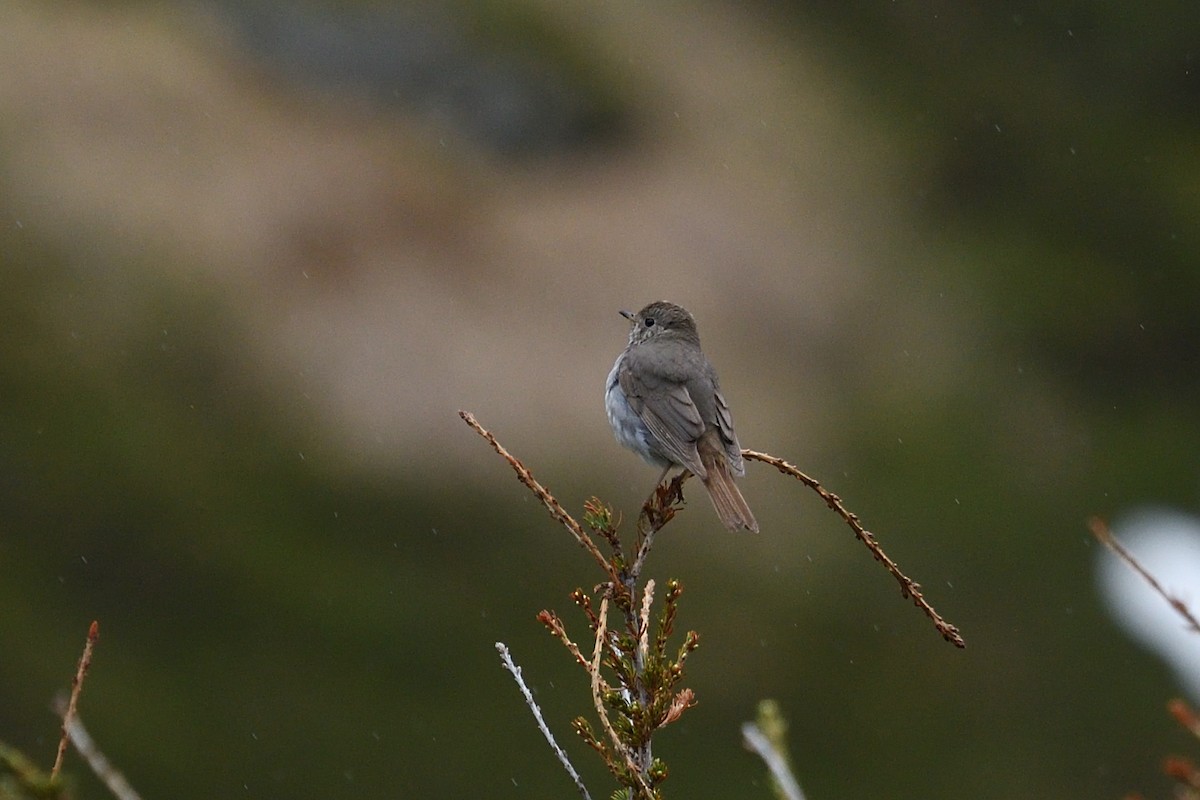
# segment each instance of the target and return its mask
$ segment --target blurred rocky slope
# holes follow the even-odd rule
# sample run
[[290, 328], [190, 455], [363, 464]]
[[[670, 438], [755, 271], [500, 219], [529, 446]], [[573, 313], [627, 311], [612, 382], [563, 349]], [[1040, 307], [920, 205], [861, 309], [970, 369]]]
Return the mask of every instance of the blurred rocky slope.
[[[229, 15], [221, 7], [6, 3], [0, 94], [8, 221], [60, 245], [103, 303], [164, 280], [231, 307], [244, 331], [237, 364], [272, 381], [281, 407], [311, 406], [333, 454], [405, 468], [414, 452], [455, 451], [467, 437], [448, 434], [462, 405], [548, 454], [565, 447], [624, 457], [608, 447], [599, 388], [626, 331], [615, 310], [666, 297], [691, 306], [701, 321], [751, 444], [802, 425], [810, 445], [825, 397], [821, 352], [830, 339], [878, 336], [885, 321], [852, 312], [870, 286], [868, 260], [889, 236], [879, 218], [898, 214], [888, 197], [897, 172], [887, 142], [849, 124], [852, 113], [822, 66], [803, 57], [788, 37], [718, 5], [683, 13], [647, 6], [545, 7], [539, 17], [574, 54], [583, 78], [552, 95], [582, 98], [562, 109], [517, 99], [512, 114], [529, 114], [531, 128], [591, 132], [556, 136], [514, 159], [508, 142], [457, 122], [461, 101], [382, 102], [370, 50], [363, 73], [331, 70], [339, 57], [297, 62], [287, 43], [332, 21], [264, 10]], [[555, 77], [554, 66], [501, 39], [524, 76]], [[441, 78], [450, 86], [488, 74], [489, 57], [461, 58], [464, 75]], [[99, 307], [90, 325], [138, 328]], [[359, 30], [378, 48], [379, 27], [358, 21]], [[455, 471], [459, 465], [424, 459], [425, 467]], [[436, 31], [450, 23], [411, 17]], [[390, 31], [410, 18], [385, 15]]]

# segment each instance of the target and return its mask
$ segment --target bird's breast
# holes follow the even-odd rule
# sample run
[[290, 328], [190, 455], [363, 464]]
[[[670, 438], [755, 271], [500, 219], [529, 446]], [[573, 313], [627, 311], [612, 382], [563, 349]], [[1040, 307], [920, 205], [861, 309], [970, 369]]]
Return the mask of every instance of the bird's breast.
[[636, 453], [649, 463], [663, 468], [668, 463], [654, 452], [651, 445], [653, 438], [648, 428], [631, 406], [619, 382], [619, 373], [624, 353], [617, 360], [609, 374], [606, 385], [605, 400], [606, 411], [614, 436], [620, 444]]

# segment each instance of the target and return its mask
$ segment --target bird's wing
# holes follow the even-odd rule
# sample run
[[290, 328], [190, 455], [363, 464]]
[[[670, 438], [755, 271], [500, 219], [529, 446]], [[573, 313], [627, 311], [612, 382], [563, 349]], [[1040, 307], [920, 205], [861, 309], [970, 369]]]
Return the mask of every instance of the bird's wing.
[[618, 376], [621, 388], [624, 392], [631, 407], [654, 436], [666, 456], [701, 478], [707, 473], [697, 453], [696, 443], [704, 432], [705, 424], [685, 385], [659, 373], [650, 371], [635, 349], [627, 353]]
[[715, 394], [717, 412], [716, 419], [718, 432], [730, 467], [734, 475], [740, 477], [745, 474], [744, 462], [739, 441], [734, 430], [731, 415], [722, 393], [718, 390]]

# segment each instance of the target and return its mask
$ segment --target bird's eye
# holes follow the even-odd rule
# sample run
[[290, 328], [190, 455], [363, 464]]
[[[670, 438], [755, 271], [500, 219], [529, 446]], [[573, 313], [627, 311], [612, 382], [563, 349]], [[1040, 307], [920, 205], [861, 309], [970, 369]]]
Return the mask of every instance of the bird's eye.
[[656, 321], [652, 318], [646, 318], [644, 321], [644, 326], [648, 328], [653, 327]]

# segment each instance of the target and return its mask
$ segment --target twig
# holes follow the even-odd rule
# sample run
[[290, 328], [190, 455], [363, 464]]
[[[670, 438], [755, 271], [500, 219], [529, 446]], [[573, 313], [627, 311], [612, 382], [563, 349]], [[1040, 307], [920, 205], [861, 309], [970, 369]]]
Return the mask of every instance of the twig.
[[591, 678], [591, 689], [594, 706], [603, 728], [610, 738], [616, 752], [623, 756], [627, 767], [635, 776], [640, 774], [634, 764], [627, 748], [612, 725], [605, 707], [604, 698], [605, 689], [600, 667], [607, 637], [607, 625], [608, 597], [603, 597], [599, 608], [593, 654], [588, 670]]
[[787, 800], [804, 800], [804, 795], [785, 758], [776, 749], [756, 723], [747, 722], [742, 725], [743, 741], [745, 746], [760, 757], [768, 768], [780, 791]]
[[641, 611], [638, 624], [639, 632], [637, 651], [643, 667], [649, 656], [649, 637], [650, 615], [655, 589], [655, 583], [654, 579], [648, 579], [644, 591]]
[[141, 800], [140, 796], [128, 782], [121, 772], [114, 767], [99, 749], [86, 729], [78, 715], [69, 715], [70, 708], [64, 708], [60, 701], [58, 711], [63, 714], [66, 732], [76, 750], [85, 760], [92, 770], [118, 800]]
[[654, 792], [647, 784], [641, 770], [635, 762], [629, 749], [621, 739], [608, 717], [603, 696], [603, 681], [600, 670], [600, 666], [607, 636], [608, 597], [603, 597], [599, 610], [594, 651], [590, 667], [593, 702], [602, 726], [610, 738], [617, 753], [622, 755], [627, 768], [648, 800], [655, 800]]
[[1151, 588], [1165, 600], [1185, 620], [1192, 631], [1200, 633], [1200, 623], [1184, 602], [1170, 595], [1165, 589], [1115, 537], [1104, 520], [1096, 515], [1088, 519], [1089, 530], [1097, 540], [1125, 562], [1148, 583]]
[[561, 620], [553, 611], [543, 610], [537, 615], [537, 619], [554, 635], [560, 640], [579, 664], [586, 670], [590, 670], [590, 662], [582, 653], [574, 642], [569, 637]]
[[784, 460], [771, 455], [750, 450], [742, 450], [743, 457], [771, 465], [781, 472], [797, 479], [820, 495], [828, 507], [840, 516], [853, 530], [857, 539], [869, 549], [876, 561], [880, 561], [900, 585], [902, 596], [910, 599], [922, 610], [945, 640], [960, 648], [965, 648], [965, 641], [956, 626], [947, 622], [924, 597], [919, 584], [907, 577], [881, 547], [872, 533], [865, 529], [857, 515], [849, 511], [842, 503], [840, 497], [828, 491], [815, 479], [801, 472], [798, 468]]
[[539, 729], [550, 745], [556, 756], [574, 782], [584, 800], [591, 800], [591, 797], [579, 774], [570, 761], [567, 755], [558, 744], [545, 722], [539, 706], [534, 699], [522, 676], [522, 670], [513, 661], [506, 645], [501, 642], [496, 642], [495, 646], [501, 657], [504, 666], [513, 676], [527, 704], [534, 716]]
[[652, 547], [655, 533], [663, 528], [674, 516], [676, 512], [675, 505], [683, 501], [682, 485], [692, 474], [685, 470], [666, 484], [659, 483], [642, 506], [637, 525], [638, 538], [636, 545], [636, 553], [633, 563], [626, 572], [626, 587], [631, 591], [639, 578], [647, 557]]
[[[666, 652], [681, 589], [675, 580], [668, 584], [667, 605], [652, 644], [650, 631], [655, 590], [653, 579], [641, 585], [640, 577], [656, 533], [672, 520], [682, 502], [681, 486], [688, 473], [655, 488], [638, 517], [634, 546], [627, 551], [617, 533], [620, 517], [594, 496], [583, 504], [587, 533], [518, 459], [507, 451], [469, 412], [459, 411], [459, 416], [509, 464], [519, 480], [594, 559], [607, 578], [591, 591], [599, 598], [599, 609], [593, 610], [591, 598], [579, 588], [571, 593], [572, 602], [581, 609], [595, 638], [592, 655], [588, 658], [568, 635], [556, 613], [544, 609], [537, 618], [558, 639], [588, 674], [593, 705], [603, 732], [595, 732], [583, 716], [572, 721], [575, 732], [598, 753], [624, 790], [618, 794], [630, 800], [661, 800], [656, 786], [668, 776], [666, 765], [652, 757], [651, 737], [658, 728], [675, 721], [696, 702], [691, 689], [674, 691], [683, 674], [684, 660], [698, 647], [698, 635], [690, 630], [674, 658]], [[606, 558], [597, 547], [599, 538], [607, 543], [612, 555]], [[609, 621], [610, 610], [621, 615], [621, 624]], [[616, 678], [612, 685], [604, 677], [607, 672]]]
[[94, 647], [98, 639], [98, 622], [94, 620], [89, 627], [88, 636], [73, 679], [71, 693], [63, 717], [62, 732], [56, 756], [50, 775], [52, 779], [57, 778], [62, 766], [69, 737], [69, 729], [71, 721], [75, 716], [79, 697], [81, 693], [83, 681], [90, 666]]
[[520, 460], [510, 454], [497, 440], [494, 435], [485, 429], [470, 412], [461, 410], [457, 413], [468, 425], [487, 441], [498, 454], [512, 467], [521, 483], [531, 490], [553, 517], [566, 527], [576, 540], [614, 581], [619, 580], [611, 566], [590, 537], [579, 524], [535, 478]]

